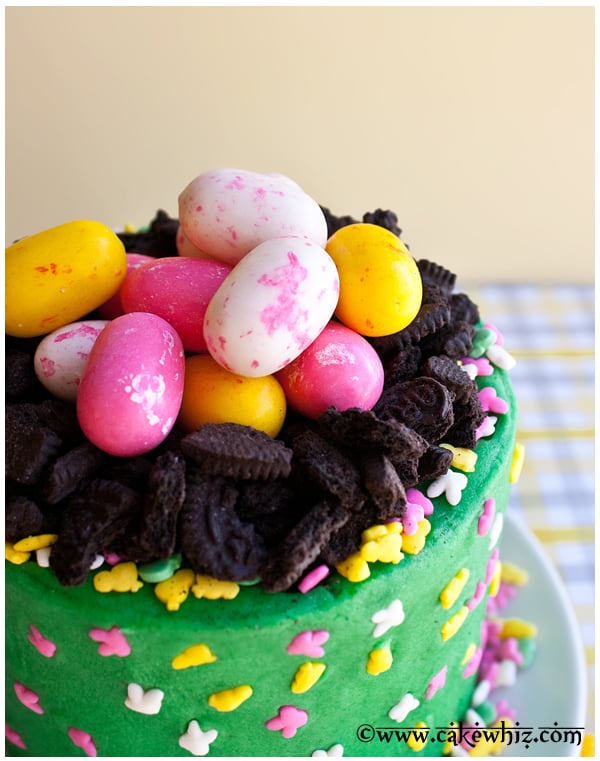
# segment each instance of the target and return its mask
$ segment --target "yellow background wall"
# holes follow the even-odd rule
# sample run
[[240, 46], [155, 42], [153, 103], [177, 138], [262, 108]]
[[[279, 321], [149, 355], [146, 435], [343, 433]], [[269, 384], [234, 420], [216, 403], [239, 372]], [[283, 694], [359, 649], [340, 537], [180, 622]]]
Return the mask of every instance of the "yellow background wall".
[[441, 261], [469, 280], [591, 281], [593, 277], [594, 8], [584, 7], [14, 7], [6, 9], [6, 242], [74, 218], [96, 218], [114, 227], [147, 222], [158, 207], [177, 214], [177, 195], [196, 174], [215, 167], [227, 166], [288, 174], [334, 213], [358, 215], [378, 207], [395, 209], [413, 255]]

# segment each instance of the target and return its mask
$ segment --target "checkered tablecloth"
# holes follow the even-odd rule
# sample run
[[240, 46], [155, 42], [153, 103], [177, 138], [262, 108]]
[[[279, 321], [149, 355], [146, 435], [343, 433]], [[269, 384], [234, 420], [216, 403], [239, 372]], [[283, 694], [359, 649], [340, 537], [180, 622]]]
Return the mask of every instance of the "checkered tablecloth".
[[512, 494], [509, 509], [517, 513], [538, 539], [561, 576], [574, 609], [583, 642], [588, 673], [587, 732], [594, 732], [594, 526], [594, 287], [581, 285], [527, 285], [461, 284], [461, 288], [478, 304], [484, 320], [494, 323], [504, 335], [506, 348], [518, 361], [511, 374], [519, 407], [518, 439], [525, 445], [525, 459], [521, 477]]

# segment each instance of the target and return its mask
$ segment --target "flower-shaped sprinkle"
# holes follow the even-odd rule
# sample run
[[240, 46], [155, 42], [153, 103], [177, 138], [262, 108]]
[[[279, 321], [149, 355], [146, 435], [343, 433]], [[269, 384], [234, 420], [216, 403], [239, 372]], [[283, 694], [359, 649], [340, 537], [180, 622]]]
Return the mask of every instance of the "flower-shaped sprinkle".
[[505, 414], [509, 409], [507, 402], [505, 400], [498, 396], [495, 388], [491, 386], [488, 386], [481, 389], [478, 393], [478, 395], [483, 411], [501, 414]]
[[125, 700], [125, 706], [135, 712], [147, 715], [155, 715], [159, 713], [161, 708], [164, 692], [159, 689], [153, 689], [145, 690], [139, 684], [133, 683], [129, 683], [127, 690], [127, 697]]
[[316, 750], [312, 753], [312, 757], [342, 757], [344, 749], [342, 744], [337, 743], [329, 748], [328, 750]]
[[328, 641], [330, 635], [327, 630], [306, 630], [295, 636], [286, 648], [287, 654], [296, 655], [301, 655], [309, 657], [322, 657], [325, 653], [322, 645]]
[[427, 496], [434, 498], [444, 494], [448, 503], [453, 506], [455, 506], [460, 503], [462, 496], [462, 492], [467, 485], [468, 480], [464, 473], [458, 473], [449, 469], [447, 472], [431, 483], [427, 489]]
[[388, 607], [380, 610], [373, 614], [371, 621], [376, 625], [373, 632], [373, 636], [377, 638], [383, 635], [391, 628], [400, 625], [404, 620], [405, 616], [401, 600], [395, 599]]
[[422, 551], [425, 545], [427, 535], [431, 532], [431, 524], [428, 519], [425, 518], [418, 523], [416, 532], [411, 535], [404, 533], [402, 536], [402, 551], [411, 555], [415, 555]]
[[409, 713], [420, 705], [420, 701], [414, 697], [411, 693], [406, 693], [397, 704], [393, 706], [388, 715], [392, 719], [398, 722], [404, 721]]
[[487, 349], [486, 356], [494, 365], [505, 371], [510, 371], [516, 364], [516, 360], [503, 346], [497, 345], [493, 345]]
[[128, 656], [131, 652], [131, 648], [126, 637], [116, 625], [107, 630], [99, 628], [94, 628], [90, 630], [89, 635], [91, 639], [99, 643], [98, 654], [102, 656], [109, 656], [116, 655], [122, 657]]

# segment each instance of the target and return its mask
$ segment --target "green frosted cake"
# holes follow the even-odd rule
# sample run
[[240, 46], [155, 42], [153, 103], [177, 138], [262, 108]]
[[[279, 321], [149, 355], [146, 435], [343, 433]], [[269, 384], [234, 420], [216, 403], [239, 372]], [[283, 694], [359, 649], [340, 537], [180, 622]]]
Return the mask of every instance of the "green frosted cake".
[[[498, 589], [501, 567], [498, 544], [510, 489], [518, 475], [522, 451], [516, 444], [516, 405], [508, 374], [512, 361], [495, 326], [485, 325], [467, 295], [455, 292], [455, 276], [429, 261], [414, 260], [422, 288], [415, 315], [398, 331], [364, 337], [382, 362], [383, 380], [373, 404], [340, 409], [333, 403], [309, 418], [289, 402], [276, 434], [270, 434], [239, 420], [205, 420], [196, 427], [176, 421], [157, 445], [125, 455], [112, 453], [83, 431], [82, 403], [58, 399], [36, 373], [36, 351], [46, 332], [7, 336], [6, 692], [7, 754], [34, 756], [379, 756], [442, 755], [450, 750], [443, 730], [462, 720], [471, 708], [483, 651], [486, 602]], [[160, 212], [148, 230], [119, 234], [124, 251], [159, 260], [178, 256], [179, 224]], [[399, 239], [395, 215], [378, 211], [359, 221], [335, 217], [323, 208], [327, 251], [337, 232], [353, 224], [374, 226]], [[101, 319], [103, 301], [77, 318]], [[82, 396], [89, 380], [84, 369], [79, 385]], [[270, 373], [286, 387], [281, 367]], [[97, 359], [100, 332], [87, 367]], [[185, 363], [198, 352], [184, 347]]]

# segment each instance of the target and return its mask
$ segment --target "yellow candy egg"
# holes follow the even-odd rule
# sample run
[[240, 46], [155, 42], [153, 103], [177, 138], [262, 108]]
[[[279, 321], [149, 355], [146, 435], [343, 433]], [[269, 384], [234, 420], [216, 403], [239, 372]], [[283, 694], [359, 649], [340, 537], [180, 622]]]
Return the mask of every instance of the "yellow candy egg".
[[340, 280], [339, 300], [335, 313], [340, 321], [362, 335], [372, 337], [388, 335], [401, 330], [413, 321], [419, 310], [422, 299], [422, 281], [415, 261], [399, 238], [391, 232], [380, 226], [368, 223], [357, 223], [341, 228], [331, 236], [326, 245], [326, 249], [336, 265]]
[[116, 234], [103, 224], [93, 221], [73, 221], [24, 238], [5, 249], [5, 330], [10, 335], [18, 337], [30, 337], [47, 334], [86, 315], [109, 299], [119, 288], [127, 273], [127, 261], [124, 246]]
[[286, 401], [282, 387], [273, 375], [269, 375], [255, 378], [238, 375], [225, 370], [209, 355], [198, 354], [186, 358], [183, 398], [178, 420], [179, 426], [190, 433], [203, 424], [231, 422], [254, 427], [274, 437], [278, 434], [282, 427], [286, 412]]

